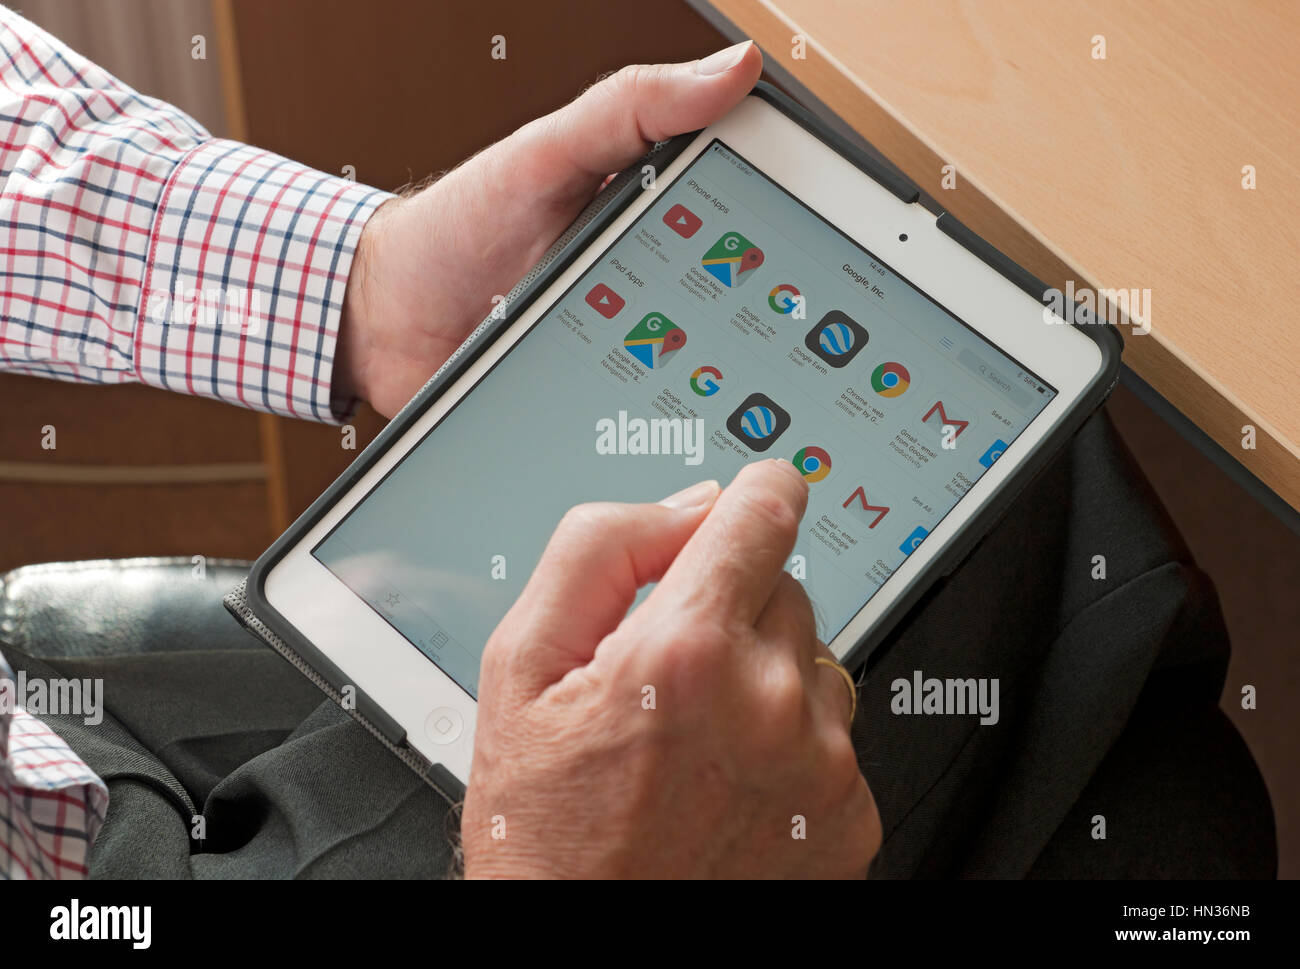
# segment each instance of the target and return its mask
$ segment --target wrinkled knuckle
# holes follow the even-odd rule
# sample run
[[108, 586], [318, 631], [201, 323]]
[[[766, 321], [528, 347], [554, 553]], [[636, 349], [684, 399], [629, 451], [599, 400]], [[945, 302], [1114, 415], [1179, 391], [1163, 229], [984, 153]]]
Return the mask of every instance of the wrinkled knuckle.
[[501, 661], [500, 657], [503, 647], [499, 644], [499, 640], [494, 636], [488, 641], [480, 660], [480, 680], [489, 681], [493, 680], [499, 675], [501, 667]]
[[726, 632], [720, 625], [710, 622], [706, 622], [686, 628], [675, 626], [664, 631], [663, 644], [659, 651], [659, 662], [673, 674], [704, 683], [709, 683], [728, 660], [731, 648]]
[[635, 108], [647, 94], [647, 90], [653, 81], [652, 68], [635, 64], [622, 67], [605, 78], [601, 83], [597, 84], [592, 92], [593, 96], [601, 97], [616, 107], [620, 117], [626, 117], [635, 118]]
[[557, 110], [533, 119], [521, 126], [512, 136], [527, 144], [558, 142], [565, 135], [565, 108]]
[[608, 508], [598, 503], [586, 503], [573, 506], [562, 517], [556, 531], [558, 535], [566, 537], [571, 536], [581, 537], [597, 534], [608, 524], [609, 518]]
[[604, 84], [609, 89], [626, 94], [632, 93], [637, 87], [642, 65], [630, 64], [622, 67], [612, 73], [605, 79]]
[[480, 660], [480, 680], [485, 683], [498, 681], [506, 671], [510, 654], [513, 652], [509, 613], [488, 640]]
[[811, 600], [802, 582], [795, 578], [788, 572], [782, 571], [778, 579], [778, 592], [785, 603], [801, 617], [807, 620], [810, 630], [814, 630], [814, 612]]
[[656, 86], [664, 76], [665, 66], [658, 64], [633, 64], [624, 66], [613, 75], [615, 86], [632, 98], [652, 94]]
[[783, 661], [773, 664], [765, 673], [762, 697], [764, 720], [782, 733], [788, 740], [791, 733], [801, 728], [806, 714], [808, 701], [807, 691], [803, 676], [794, 661]]
[[745, 489], [739, 497], [740, 509], [745, 517], [764, 532], [779, 538], [792, 540], [797, 532], [799, 517], [794, 508], [779, 494], [770, 489]]

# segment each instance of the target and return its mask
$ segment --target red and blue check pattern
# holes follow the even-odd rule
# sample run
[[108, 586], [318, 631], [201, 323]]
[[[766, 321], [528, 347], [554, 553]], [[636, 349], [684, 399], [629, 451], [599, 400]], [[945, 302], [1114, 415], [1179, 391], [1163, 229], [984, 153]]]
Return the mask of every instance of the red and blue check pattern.
[[140, 95], [27, 22], [0, 7], [0, 368], [69, 380], [143, 383], [291, 416], [331, 421], [330, 390], [335, 344], [348, 275], [361, 228], [386, 194], [249, 146], [210, 137], [196, 122], [169, 105]]
[[[214, 138], [180, 110], [137, 93], [16, 14], [0, 6], [0, 369], [73, 381], [138, 382], [295, 417], [332, 421], [330, 383], [345, 288], [361, 229], [387, 195], [246, 145]], [[88, 852], [108, 805], [103, 783], [42, 722], [20, 710], [0, 711], [0, 877], [73, 877], [85, 874]]]
[[15, 685], [12, 674], [0, 657], [0, 692], [6, 697], [0, 710], [0, 880], [84, 878], [88, 872], [90, 847], [107, 814], [108, 792], [104, 783], [48, 726], [19, 707], [13, 709]]

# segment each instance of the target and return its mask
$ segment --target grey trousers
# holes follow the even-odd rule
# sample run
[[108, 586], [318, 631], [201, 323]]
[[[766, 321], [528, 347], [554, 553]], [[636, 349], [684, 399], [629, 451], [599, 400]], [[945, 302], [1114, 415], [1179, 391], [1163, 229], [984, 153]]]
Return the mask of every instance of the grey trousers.
[[[878, 877], [1269, 877], [1277, 871], [1273, 819], [1266, 789], [1247, 749], [1217, 705], [1228, 660], [1228, 641], [1212, 586], [1191, 558], [1103, 414], [1093, 419], [958, 571], [932, 591], [869, 664], [853, 733], [861, 765], [879, 804], [886, 839], [871, 872]], [[92, 852], [93, 877], [439, 877], [450, 869], [449, 805], [274, 653], [251, 642], [250, 648], [69, 658], [55, 644], [27, 655], [3, 648], [11, 666], [41, 676], [104, 677], [107, 717], [97, 728], [65, 716], [47, 719], [110, 786], [110, 813]], [[894, 681], [924, 678], [997, 678], [999, 721], [982, 726], [977, 716], [899, 714], [891, 708]], [[1105, 579], [1095, 577], [1097, 555], [1105, 557]]]

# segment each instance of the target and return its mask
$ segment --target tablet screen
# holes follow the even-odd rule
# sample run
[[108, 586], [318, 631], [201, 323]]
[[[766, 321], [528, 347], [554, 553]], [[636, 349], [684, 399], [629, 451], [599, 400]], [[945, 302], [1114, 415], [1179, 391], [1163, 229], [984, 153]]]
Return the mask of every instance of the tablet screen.
[[556, 524], [571, 505], [600, 500], [651, 502], [708, 477], [727, 484], [748, 461], [780, 456], [798, 465], [810, 486], [810, 502], [789, 567], [813, 599], [821, 640], [833, 639], [980, 476], [1053, 398], [1056, 392], [716, 139], [314, 550], [315, 557], [466, 691], [476, 697], [480, 654], [493, 629], [520, 593]]

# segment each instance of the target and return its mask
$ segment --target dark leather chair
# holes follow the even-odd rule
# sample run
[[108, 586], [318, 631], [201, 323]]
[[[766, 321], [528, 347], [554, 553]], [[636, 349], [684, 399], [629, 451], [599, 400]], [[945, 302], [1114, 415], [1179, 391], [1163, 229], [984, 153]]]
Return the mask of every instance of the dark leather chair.
[[201, 648], [264, 648], [226, 612], [221, 599], [245, 577], [251, 564], [244, 560], [208, 558], [199, 560], [177, 556], [46, 563], [16, 568], [0, 577], [0, 640], [29, 655], [43, 657], [77, 657]]

